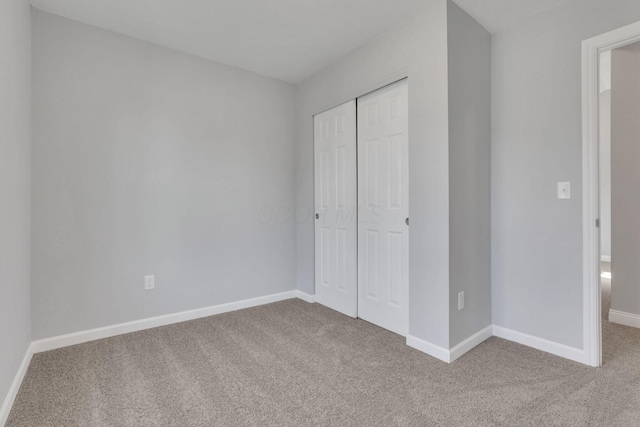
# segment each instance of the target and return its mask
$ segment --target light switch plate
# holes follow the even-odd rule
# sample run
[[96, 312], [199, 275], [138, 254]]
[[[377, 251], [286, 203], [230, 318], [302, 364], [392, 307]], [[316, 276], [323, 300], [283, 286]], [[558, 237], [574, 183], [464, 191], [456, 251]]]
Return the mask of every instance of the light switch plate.
[[558, 195], [558, 199], [567, 200], [567, 199], [571, 199], [571, 193], [570, 182], [558, 182], [557, 189]]

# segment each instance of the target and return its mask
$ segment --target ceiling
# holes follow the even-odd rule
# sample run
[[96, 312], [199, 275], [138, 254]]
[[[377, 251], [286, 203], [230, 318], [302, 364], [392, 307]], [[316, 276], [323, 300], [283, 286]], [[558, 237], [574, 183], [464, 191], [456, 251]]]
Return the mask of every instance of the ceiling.
[[[130, 36], [296, 84], [360, 46], [429, 6], [434, 0], [29, 0], [36, 8]], [[547, 10], [570, 0], [454, 0], [488, 30], [494, 32], [535, 14]]]
[[458, 5], [481, 24], [492, 34], [515, 24], [535, 15], [539, 14], [559, 6], [573, 0], [453, 0]]

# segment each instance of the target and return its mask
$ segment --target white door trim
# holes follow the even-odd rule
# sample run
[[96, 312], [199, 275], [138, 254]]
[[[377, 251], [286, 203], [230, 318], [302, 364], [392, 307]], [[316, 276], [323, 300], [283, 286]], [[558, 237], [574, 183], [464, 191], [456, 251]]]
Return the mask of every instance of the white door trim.
[[602, 366], [601, 302], [599, 268], [600, 257], [599, 238], [599, 230], [596, 226], [596, 221], [599, 217], [599, 114], [598, 110], [599, 92], [599, 56], [600, 52], [618, 48], [640, 41], [640, 21], [604, 34], [582, 41], [582, 106], [583, 128], [582, 155], [583, 186], [583, 344], [585, 351], [585, 363], [592, 366]]

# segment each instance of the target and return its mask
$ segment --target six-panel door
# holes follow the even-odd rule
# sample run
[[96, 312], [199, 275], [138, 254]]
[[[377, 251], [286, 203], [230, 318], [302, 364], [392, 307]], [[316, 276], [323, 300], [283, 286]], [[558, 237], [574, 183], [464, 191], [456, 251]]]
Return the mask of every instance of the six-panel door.
[[316, 301], [351, 317], [357, 317], [357, 252], [356, 135], [356, 105], [354, 100], [314, 116], [315, 212], [315, 267]]
[[358, 100], [358, 192], [359, 208], [358, 231], [358, 294], [359, 300], [358, 309], [359, 317], [404, 336], [408, 334], [408, 243], [409, 221], [408, 194], [408, 84], [404, 81], [379, 90]]

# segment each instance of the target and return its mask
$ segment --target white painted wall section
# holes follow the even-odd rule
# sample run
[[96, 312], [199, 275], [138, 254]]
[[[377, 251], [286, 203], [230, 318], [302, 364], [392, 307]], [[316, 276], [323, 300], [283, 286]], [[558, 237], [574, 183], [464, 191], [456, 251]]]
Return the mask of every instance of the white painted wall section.
[[[494, 34], [492, 38], [492, 189], [492, 315], [494, 325], [579, 350], [583, 349], [582, 169], [581, 58], [581, 41], [640, 20], [640, 3], [623, 0], [585, 0], [570, 2]], [[571, 181], [572, 199], [556, 200], [556, 184]]]
[[30, 274], [31, 258], [31, 114], [31, 40], [30, 9], [27, 2], [20, 0], [3, 0], [0, 4], [0, 425], [4, 424], [10, 406], [18, 390], [16, 380], [22, 371], [21, 366], [31, 339]]
[[[295, 286], [295, 232], [290, 208], [294, 205], [294, 89], [292, 85], [42, 12], [34, 10], [33, 165], [33, 334], [39, 339], [294, 290]], [[143, 279], [148, 275], [155, 275], [155, 289], [145, 292]]]

